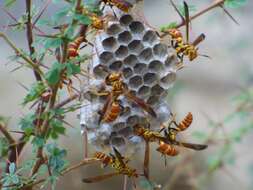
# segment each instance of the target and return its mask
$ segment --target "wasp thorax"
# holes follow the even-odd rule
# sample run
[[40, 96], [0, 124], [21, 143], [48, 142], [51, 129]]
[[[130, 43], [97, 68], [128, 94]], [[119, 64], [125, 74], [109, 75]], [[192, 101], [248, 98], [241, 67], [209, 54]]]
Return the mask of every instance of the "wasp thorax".
[[111, 85], [115, 82], [119, 81], [121, 79], [122, 75], [121, 73], [112, 73], [108, 75], [105, 80], [107, 85]]

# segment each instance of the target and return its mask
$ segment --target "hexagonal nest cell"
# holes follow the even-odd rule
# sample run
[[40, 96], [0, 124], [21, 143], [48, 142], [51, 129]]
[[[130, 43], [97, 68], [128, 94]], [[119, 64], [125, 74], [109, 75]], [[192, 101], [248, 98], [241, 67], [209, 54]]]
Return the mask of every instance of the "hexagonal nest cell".
[[169, 105], [165, 101], [165, 96], [168, 90], [173, 84], [176, 78], [176, 71], [175, 66], [178, 61], [174, 49], [166, 44], [162, 43], [157, 33], [143, 22], [137, 19], [133, 15], [122, 13], [118, 16], [113, 21], [109, 21], [107, 29], [97, 34], [94, 46], [94, 52], [96, 52], [92, 59], [90, 66], [92, 74], [96, 77], [95, 81], [100, 82], [108, 92], [112, 88], [105, 85], [104, 81], [108, 73], [103, 70], [106, 68], [111, 72], [122, 72], [122, 79], [127, 87], [129, 92], [141, 99], [152, 107], [157, 114], [157, 118], [154, 118], [147, 113], [135, 102], [124, 95], [119, 96], [122, 111], [115, 121], [107, 123], [98, 124], [99, 112], [104, 105], [107, 96], [94, 98], [85, 101], [91, 101], [89, 107], [85, 107], [81, 108], [81, 120], [82, 126], [86, 126], [90, 141], [98, 150], [109, 151], [113, 145], [120, 150], [128, 152], [135, 152], [130, 150], [141, 147], [142, 140], [133, 134], [132, 127], [136, 124], [140, 124], [145, 127], [150, 126], [155, 129], [159, 128], [159, 125], [169, 119], [170, 115]]

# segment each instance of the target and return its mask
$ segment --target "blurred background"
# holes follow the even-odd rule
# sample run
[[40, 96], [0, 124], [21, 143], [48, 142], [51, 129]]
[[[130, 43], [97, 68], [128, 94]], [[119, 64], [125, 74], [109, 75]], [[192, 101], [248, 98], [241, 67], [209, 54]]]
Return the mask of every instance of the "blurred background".
[[[189, 150], [182, 150], [180, 155], [174, 158], [167, 158], [167, 166], [165, 167], [163, 158], [152, 149], [151, 162], [151, 177], [155, 184], [162, 184], [162, 189], [171, 190], [196, 189], [215, 190], [227, 189], [234, 190], [239, 189], [244, 190], [253, 189], [253, 156], [251, 149], [253, 134], [251, 130], [252, 124], [252, 109], [246, 114], [242, 114], [237, 117], [234, 113], [241, 101], [245, 99], [244, 93], [252, 88], [253, 74], [252, 54], [253, 48], [253, 40], [252, 35], [253, 1], [248, 1], [246, 6], [236, 9], [229, 9], [230, 13], [239, 21], [240, 25], [236, 25], [219, 7], [191, 22], [190, 40], [194, 40], [200, 33], [206, 34], [206, 40], [200, 45], [199, 53], [208, 55], [212, 58], [199, 57], [182, 70], [178, 72], [175, 86], [170, 90], [168, 100], [173, 112], [177, 113], [177, 120], [182, 119], [189, 112], [193, 112], [194, 120], [192, 126], [185, 132], [181, 138], [196, 143], [208, 142], [209, 148], [202, 152], [193, 152]], [[0, 115], [11, 117], [9, 125], [12, 129], [17, 128], [18, 118], [28, 111], [21, 106], [22, 99], [26, 92], [18, 83], [18, 81], [29, 86], [33, 81], [32, 72], [22, 69], [15, 72], [11, 72], [17, 65], [7, 61], [8, 56], [13, 55], [10, 49], [0, 38]], [[59, 181], [57, 189], [72, 189], [117, 190], [123, 188], [123, 176], [115, 177], [104, 182], [88, 185], [81, 183], [82, 176], [91, 176], [109, 171], [108, 169], [104, 170], [95, 165], [81, 168], [65, 176]], [[144, 0], [143, 14], [150, 25], [157, 29], [173, 21], [180, 21], [178, 16], [167, 0], [154, 1], [150, 0]], [[77, 113], [69, 115], [69, 120], [76, 128], [67, 130], [67, 135], [61, 138], [61, 143], [68, 151], [68, 158], [71, 163], [76, 163], [82, 159], [82, 140]], [[0, 21], [1, 29], [20, 47], [26, 48], [25, 33], [13, 32], [3, 26], [12, 23], [4, 12], [0, 9]], [[187, 0], [188, 5], [193, 5], [191, 14], [210, 4], [211, 0], [198, 1], [194, 0]], [[10, 11], [18, 17], [25, 10], [23, 1], [18, 1], [17, 5]], [[134, 157], [135, 161], [134, 166], [141, 169], [143, 156], [143, 152], [138, 152]], [[143, 181], [139, 181], [143, 189], [154, 189]], [[52, 4], [46, 12], [45, 17], [49, 16], [55, 8]], [[30, 150], [26, 148], [26, 152], [21, 155], [21, 159], [25, 159]], [[33, 1], [39, 6], [42, 1]], [[181, 5], [182, 1], [174, 1]], [[0, 8], [4, 3], [0, 1]], [[237, 136], [240, 132], [241, 136]]]

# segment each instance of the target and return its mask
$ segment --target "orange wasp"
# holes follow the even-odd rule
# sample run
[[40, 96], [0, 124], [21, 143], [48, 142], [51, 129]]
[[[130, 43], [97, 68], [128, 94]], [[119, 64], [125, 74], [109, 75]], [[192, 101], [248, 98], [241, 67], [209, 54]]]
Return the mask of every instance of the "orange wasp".
[[141, 126], [141, 125], [138, 124], [133, 127], [135, 135], [142, 137], [145, 141], [146, 143], [145, 147], [144, 166], [144, 174], [148, 179], [149, 175], [149, 148], [149, 142], [158, 142], [159, 146], [156, 150], [164, 155], [172, 156], [176, 156], [179, 152], [178, 151], [174, 146], [174, 145], [181, 146], [195, 150], [202, 150], [208, 147], [207, 146], [207, 145], [196, 144], [183, 142], [180, 142], [176, 140], [176, 134], [174, 133], [169, 132], [165, 131], [163, 136], [160, 132], [152, 131]]
[[[169, 124], [167, 128], [163, 126], [163, 127], [160, 131], [161, 133], [164, 129], [164, 137], [168, 140], [165, 142], [169, 142], [172, 145], [176, 145], [181, 146], [195, 150], [202, 150], [207, 148], [207, 145], [182, 142], [177, 141], [176, 137], [177, 137], [178, 132], [180, 132], [186, 130], [192, 124], [193, 118], [192, 114], [193, 113], [189, 112], [182, 121], [178, 124], [175, 120], [175, 116], [172, 114], [171, 114], [173, 118], [171, 122]], [[175, 128], [171, 127], [172, 123], [173, 124], [176, 126]]]
[[128, 89], [125, 83], [123, 82], [122, 77], [122, 73], [118, 72], [115, 72], [108, 74], [106, 78], [105, 79], [105, 84], [112, 87], [112, 89], [110, 92], [100, 93], [103, 94], [108, 94], [107, 97], [106, 101], [101, 111], [99, 111], [100, 116], [99, 121], [99, 123], [104, 122], [111, 122], [117, 119], [117, 118], [120, 114], [122, 107], [118, 99], [120, 95], [124, 95], [127, 99], [135, 103], [152, 116], [157, 117], [155, 112], [151, 106], [146, 103], [146, 102], [132, 94]]
[[[195, 47], [205, 39], [205, 35], [203, 33], [198, 36], [192, 43], [189, 43], [189, 21], [190, 23], [189, 16], [189, 10], [188, 6], [186, 2], [184, 2], [184, 6], [185, 18], [182, 16], [180, 12], [177, 8], [173, 1], [171, 0], [171, 3], [174, 8], [181, 18], [185, 23], [186, 27], [186, 42], [184, 42], [183, 37], [183, 36], [180, 30], [176, 28], [169, 29], [168, 32], [172, 39], [171, 43], [173, 48], [175, 48], [177, 55], [181, 60], [182, 61], [183, 61], [183, 57], [186, 56], [188, 57], [190, 61], [193, 61], [199, 55], [198, 52], [198, 48]], [[209, 56], [203, 55], [201, 55], [207, 57]]]
[[139, 176], [136, 172], [136, 169], [134, 169], [130, 168], [127, 164], [129, 160], [123, 157], [114, 146], [113, 148], [114, 152], [114, 156], [113, 154], [107, 155], [101, 152], [96, 152], [94, 156], [94, 158], [95, 158], [101, 161], [104, 166], [108, 166], [109, 165], [117, 171], [112, 173], [111, 173], [93, 177], [85, 178], [82, 181], [85, 183], [92, 183], [101, 181], [109, 178], [114, 176], [121, 175], [125, 175], [129, 177], [133, 177], [137, 178]]
[[157, 142], [162, 143], [160, 142], [165, 142], [164, 144], [168, 141], [167, 138], [163, 137], [164, 136], [159, 133], [161, 132], [152, 131], [149, 129], [145, 128], [138, 124], [134, 126], [133, 125], [134, 134], [141, 137], [145, 140], [145, 150], [144, 163], [143, 168], [144, 172], [144, 176], [148, 179], [149, 179], [149, 156], [150, 148], [149, 143], [152, 142]]

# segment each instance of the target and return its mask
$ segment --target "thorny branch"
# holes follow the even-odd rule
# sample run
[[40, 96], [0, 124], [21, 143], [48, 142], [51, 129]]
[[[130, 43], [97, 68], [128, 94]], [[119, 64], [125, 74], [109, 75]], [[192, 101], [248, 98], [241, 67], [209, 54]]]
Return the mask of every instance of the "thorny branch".
[[[42, 125], [41, 136], [43, 137], [46, 135], [49, 128], [50, 127], [49, 122], [49, 111], [54, 108], [55, 102], [56, 102], [56, 98], [60, 83], [60, 80], [56, 85], [52, 86], [52, 96], [50, 97], [49, 104], [47, 110], [47, 114], [45, 119]], [[44, 163], [43, 152], [43, 147], [40, 147], [37, 152], [37, 158], [38, 158], [34, 166], [33, 165], [31, 176], [33, 176], [39, 170], [40, 166]], [[66, 62], [67, 58], [67, 54], [68, 42], [66, 41], [65, 40], [62, 46], [62, 51], [63, 53], [61, 59], [61, 63], [63, 64]], [[81, 8], [82, 0], [78, 0], [76, 3], [76, 7], [75, 8], [76, 12], [79, 12]], [[73, 20], [72, 24], [73, 26], [76, 22], [77, 21]], [[63, 70], [60, 75], [60, 77], [63, 73]]]
[[[32, 58], [34, 56], [35, 52], [35, 48], [33, 46], [33, 27], [32, 23], [31, 10], [32, 0], [26, 0], [26, 5], [27, 21], [26, 25], [27, 31], [27, 37], [28, 45], [30, 53], [30, 57], [34, 63], [37, 63], [36, 57]], [[42, 79], [39, 73], [35, 70], [34, 69], [34, 74], [37, 81], [41, 81]]]
[[[223, 9], [226, 13], [234, 22], [238, 24], [238, 22], [228, 13], [226, 9], [225, 10], [223, 6], [225, 1], [226, 0], [215, 0], [214, 2], [205, 8], [201, 10], [192, 16], [190, 16], [189, 21], [191, 21], [206, 13], [215, 8], [219, 7], [223, 8]], [[179, 28], [185, 25], [185, 20], [181, 20], [181, 22], [175, 26], [175, 28]], [[165, 30], [161, 36], [162, 37], [166, 36], [169, 33], [166, 31]]]
[[7, 130], [5, 126], [0, 123], [0, 129], [1, 133], [5, 136], [8, 141], [9, 144], [15, 144], [16, 142], [14, 138], [12, 136]]
[[15, 51], [16, 55], [20, 57], [25, 61], [27, 62], [30, 67], [41, 75], [43, 75], [43, 73], [40, 69], [38, 65], [37, 65], [18, 48], [15, 45], [4, 33], [0, 32], [0, 37], [4, 39], [9, 46]]

